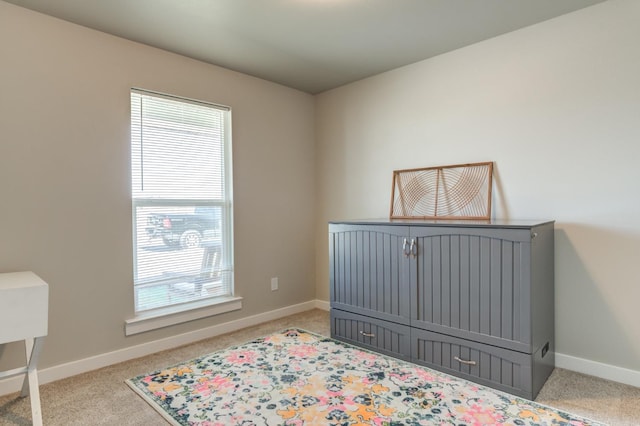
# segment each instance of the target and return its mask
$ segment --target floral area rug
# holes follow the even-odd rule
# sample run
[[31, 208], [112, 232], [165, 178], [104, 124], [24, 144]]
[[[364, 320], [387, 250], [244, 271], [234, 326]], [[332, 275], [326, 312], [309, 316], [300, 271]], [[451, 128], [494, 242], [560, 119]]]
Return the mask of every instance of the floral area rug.
[[539, 426], [548, 425], [584, 426], [601, 424], [419, 366], [364, 350], [301, 330], [291, 329], [158, 371], [131, 379], [126, 382], [171, 423], [177, 425], [223, 426], [282, 425], [308, 426], [317, 425], [362, 426], [440, 425], [473, 426], [498, 424]]

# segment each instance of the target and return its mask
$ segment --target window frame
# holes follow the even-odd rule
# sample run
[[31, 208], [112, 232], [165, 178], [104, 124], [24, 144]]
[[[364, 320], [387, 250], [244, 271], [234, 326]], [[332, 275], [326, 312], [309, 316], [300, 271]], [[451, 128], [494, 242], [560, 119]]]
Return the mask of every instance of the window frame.
[[[129, 118], [130, 138], [130, 174], [132, 184], [134, 171], [132, 117], [133, 104], [132, 99], [134, 94], [149, 96], [208, 107], [224, 111], [222, 127], [224, 196], [222, 200], [215, 199], [159, 198], [135, 197], [132, 185], [130, 194], [132, 210], [133, 275], [132, 280], [134, 318], [125, 321], [125, 334], [130, 335], [195, 319], [240, 309], [242, 298], [235, 295], [233, 245], [233, 187], [231, 117], [231, 108], [223, 105], [133, 87], [129, 92], [129, 100], [130, 114]], [[228, 294], [221, 296], [204, 297], [186, 302], [138, 311], [138, 293], [135, 282], [138, 267], [137, 250], [138, 237], [137, 208], [150, 206], [208, 206], [221, 208], [221, 243], [224, 248], [224, 258], [223, 271], [228, 271]]]

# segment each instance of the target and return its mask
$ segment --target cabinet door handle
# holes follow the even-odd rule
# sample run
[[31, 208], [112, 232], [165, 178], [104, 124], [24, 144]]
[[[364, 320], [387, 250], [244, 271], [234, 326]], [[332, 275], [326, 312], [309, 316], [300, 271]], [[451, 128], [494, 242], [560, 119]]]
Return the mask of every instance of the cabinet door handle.
[[416, 256], [417, 258], [417, 244], [415, 239], [411, 239], [411, 242], [409, 251], [411, 256], [415, 258]]
[[403, 253], [405, 257], [409, 257], [409, 253], [410, 254], [407, 250], [407, 245], [408, 243], [406, 238], [405, 237], [403, 241], [403, 245], [402, 247]]
[[466, 365], [471, 365], [473, 366], [477, 364], [477, 362], [472, 360], [464, 360], [458, 357], [459, 356], [454, 356], [454, 359], [459, 362]]
[[366, 333], [363, 331], [359, 331], [360, 334], [365, 337], [374, 338], [375, 336], [375, 334], [371, 333]]

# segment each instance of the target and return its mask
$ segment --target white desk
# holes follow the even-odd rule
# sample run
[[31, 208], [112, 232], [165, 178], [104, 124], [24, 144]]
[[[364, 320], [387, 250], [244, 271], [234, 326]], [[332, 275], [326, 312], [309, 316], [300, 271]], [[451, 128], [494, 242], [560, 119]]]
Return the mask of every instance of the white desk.
[[32, 412], [32, 421], [34, 425], [42, 425], [42, 421], [37, 373], [37, 363], [44, 339], [48, 332], [48, 285], [32, 272], [0, 273], [0, 344], [24, 340], [25, 346], [27, 365], [16, 369], [0, 372], [0, 379], [25, 374], [21, 396], [29, 394]]

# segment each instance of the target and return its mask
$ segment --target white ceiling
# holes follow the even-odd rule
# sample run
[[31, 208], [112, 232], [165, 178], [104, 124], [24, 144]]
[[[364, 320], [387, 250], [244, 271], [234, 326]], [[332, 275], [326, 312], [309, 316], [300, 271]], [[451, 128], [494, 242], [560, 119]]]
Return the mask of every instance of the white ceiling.
[[605, 0], [5, 0], [9, 2], [91, 28], [248, 74], [314, 94], [354, 81], [468, 45], [598, 3]]

